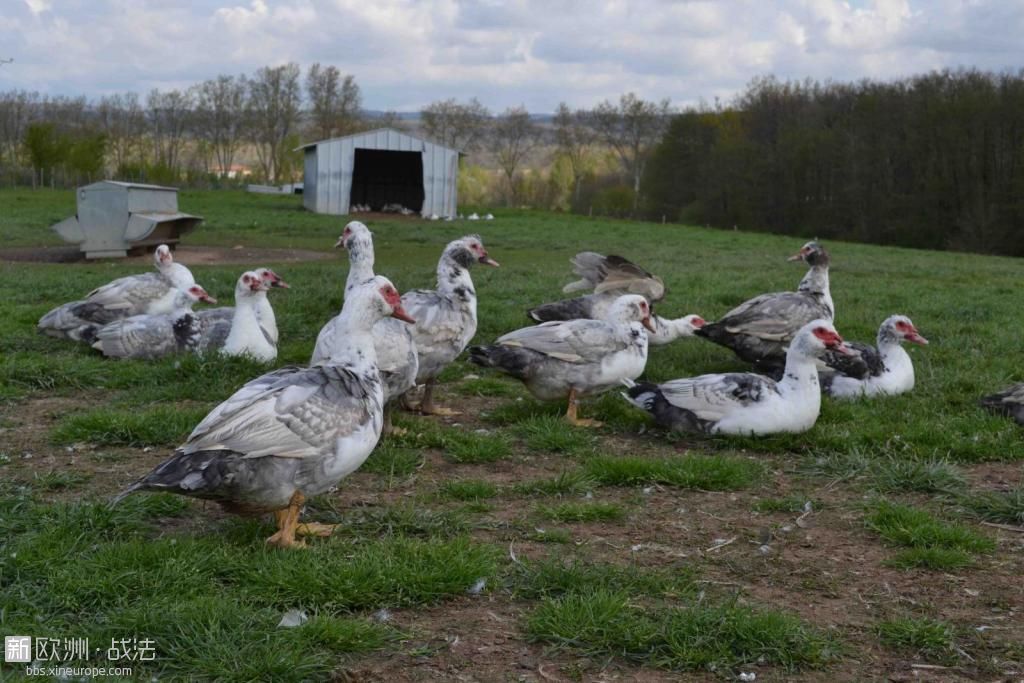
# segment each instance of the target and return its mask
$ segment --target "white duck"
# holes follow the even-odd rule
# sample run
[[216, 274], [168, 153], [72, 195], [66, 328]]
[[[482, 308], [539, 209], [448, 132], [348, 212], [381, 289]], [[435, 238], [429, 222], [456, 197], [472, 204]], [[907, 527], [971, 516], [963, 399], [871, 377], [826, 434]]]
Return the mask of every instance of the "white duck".
[[199, 301], [217, 303], [200, 285], [192, 285], [186, 289], [176, 290], [173, 313], [156, 315], [142, 314], [114, 321], [95, 330], [89, 336], [95, 340], [91, 345], [105, 356], [114, 358], [153, 359], [181, 352], [199, 350], [205, 331], [203, 322], [192, 310], [192, 306]]
[[90, 292], [84, 299], [64, 304], [50, 311], [39, 320], [38, 329], [49, 336], [63, 337], [90, 343], [95, 340], [90, 336], [98, 327], [119, 319], [141, 314], [158, 315], [173, 313], [179, 290], [186, 290], [196, 282], [189, 268], [174, 262], [171, 250], [167, 245], [159, 245], [154, 253], [154, 264], [158, 271], [119, 278]]
[[241, 275], [236, 285], [234, 311], [230, 330], [221, 344], [220, 335], [210, 335], [202, 349], [219, 349], [222, 354], [232, 356], [248, 356], [260, 362], [269, 362], [275, 360], [277, 356], [276, 345], [267, 332], [261, 325], [260, 311], [271, 308], [267, 302], [267, 292], [271, 285], [256, 271], [247, 271]]
[[599, 426], [600, 422], [577, 418], [579, 397], [603, 392], [639, 376], [645, 368], [648, 349], [648, 337], [644, 328], [653, 329], [648, 301], [641, 295], [625, 295], [618, 298], [608, 311], [604, 320], [585, 319], [547, 322], [537, 326], [520, 329], [502, 336], [493, 345], [470, 347], [470, 360], [477, 365], [496, 368], [523, 381], [532, 394], [543, 400], [568, 400], [566, 420], [579, 426]]
[[498, 268], [498, 263], [489, 257], [478, 235], [471, 235], [453, 241], [446, 246], [437, 266], [437, 290], [414, 290], [406, 293], [402, 299], [403, 306], [417, 322], [412, 331], [418, 357], [417, 384], [425, 384], [424, 394], [418, 410], [426, 414], [455, 415], [459, 412], [433, 405], [433, 390], [438, 376], [466, 347], [475, 334], [477, 326], [477, 298], [469, 270], [476, 262]]
[[651, 414], [657, 423], [671, 430], [703, 432], [715, 434], [762, 435], [786, 432], [804, 432], [814, 425], [820, 412], [821, 396], [816, 361], [829, 350], [845, 353], [852, 353], [828, 320], [809, 321], [796, 333], [788, 348], [783, 379], [778, 381], [752, 373], [709, 374], [692, 378], [672, 380], [661, 384], [639, 383], [631, 386], [623, 395], [633, 404]]
[[[257, 314], [261, 327], [275, 346], [279, 340], [279, 332], [274, 311], [267, 297], [259, 298]], [[209, 325], [216, 325], [224, 330], [226, 336], [234, 317], [234, 307], [221, 307], [198, 311], [197, 315]], [[290, 285], [271, 269], [267, 268], [260, 268], [253, 271], [272, 288], [290, 289]]]
[[385, 278], [377, 276], [349, 294], [330, 343], [329, 358], [325, 363], [308, 367], [285, 367], [252, 380], [207, 415], [169, 459], [119, 494], [113, 503], [136, 491], [165, 491], [218, 502], [231, 512], [256, 514], [274, 511], [278, 530], [267, 542], [284, 548], [304, 545], [295, 535], [330, 535], [334, 525], [298, 524], [299, 515], [306, 498], [325, 492], [350, 473], [359, 468], [379, 441], [382, 425], [383, 390], [377, 368], [371, 332], [374, 323], [388, 315], [408, 321], [395, 287]]
[[655, 346], [665, 345], [680, 338], [694, 336], [697, 330], [705, 324], [700, 315], [692, 314], [676, 319], [664, 318], [653, 313], [653, 305], [663, 299], [666, 291], [662, 280], [625, 258], [615, 255], [604, 256], [595, 252], [581, 252], [571, 259], [573, 271], [580, 279], [563, 287], [565, 293], [584, 290], [594, 290], [591, 294], [541, 305], [529, 310], [527, 314], [531, 319], [541, 322], [559, 320], [590, 319], [603, 320], [618, 297], [624, 294], [639, 294], [645, 296], [652, 305], [651, 319], [654, 330], [648, 335], [650, 345]]
[[877, 334], [877, 347], [855, 342], [846, 343], [856, 355], [839, 354], [829, 351], [822, 359], [828, 370], [821, 373], [822, 389], [833, 398], [855, 398], [861, 396], [894, 395], [911, 391], [916, 383], [912, 359], [901, 345], [902, 341], [923, 345], [929, 344], [927, 340], [921, 335], [908, 317], [894, 314], [882, 322]]
[[813, 241], [805, 244], [798, 253], [789, 258], [790, 261], [802, 260], [811, 267], [795, 292], [782, 292], [760, 295], [741, 304], [727, 313], [717, 321], [703, 325], [695, 334], [733, 350], [742, 360], [756, 364], [767, 371], [780, 372], [786, 360], [786, 346], [798, 331], [809, 322], [817, 319], [834, 320], [835, 311], [829, 285], [829, 272], [830, 256], [822, 246]]
[[[374, 325], [373, 334], [378, 366], [384, 385], [385, 411], [385, 433], [392, 431], [389, 405], [392, 399], [399, 397], [415, 386], [419, 363], [411, 326], [396, 319], [386, 318]], [[346, 225], [335, 246], [345, 248], [349, 253], [350, 266], [345, 287], [346, 297], [361, 283], [373, 277], [375, 257], [372, 234], [364, 224], [358, 221], [352, 221]], [[311, 359], [312, 364], [323, 362], [328, 356], [330, 340], [334, 333], [333, 329], [340, 316], [329, 321], [320, 331]]]

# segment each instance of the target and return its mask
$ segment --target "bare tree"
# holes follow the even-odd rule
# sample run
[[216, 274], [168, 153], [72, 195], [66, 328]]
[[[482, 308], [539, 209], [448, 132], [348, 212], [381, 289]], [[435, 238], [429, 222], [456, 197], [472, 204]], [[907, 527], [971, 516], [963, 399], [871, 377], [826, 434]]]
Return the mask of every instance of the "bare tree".
[[139, 145], [146, 124], [137, 93], [126, 93], [102, 97], [97, 108], [100, 127], [106, 137], [107, 145], [115, 171], [124, 168], [130, 161], [134, 153], [140, 152]]
[[155, 162], [169, 169], [174, 175], [180, 170], [180, 157], [186, 131], [190, 124], [194, 103], [193, 91], [172, 90], [164, 92], [154, 88], [147, 97], [146, 116], [153, 145]]
[[221, 175], [228, 174], [236, 153], [241, 144], [246, 122], [246, 95], [248, 84], [245, 76], [220, 75], [216, 78], [205, 81], [197, 87], [197, 101], [195, 123], [196, 132], [209, 148]]
[[33, 109], [39, 104], [39, 93], [21, 90], [0, 93], [0, 163], [6, 163], [16, 167], [21, 145], [32, 116]]
[[589, 113], [583, 110], [572, 111], [565, 102], [559, 104], [554, 119], [556, 147], [569, 163], [573, 177], [574, 188], [573, 193], [574, 201], [578, 203], [582, 179], [589, 169], [592, 153], [592, 149], [596, 135], [589, 123]]
[[298, 64], [290, 63], [277, 67], [266, 67], [259, 69], [249, 83], [248, 107], [250, 115], [252, 137], [263, 173], [268, 181], [277, 182], [285, 164], [285, 158], [288, 151], [286, 142], [293, 134], [298, 124], [301, 104], [300, 71]]
[[642, 100], [632, 93], [621, 95], [618, 106], [609, 101], [602, 102], [591, 112], [590, 119], [600, 139], [616, 152], [625, 173], [632, 179], [634, 192], [633, 203], [634, 212], [639, 207], [641, 183], [646, 163], [654, 146], [660, 141], [668, 124], [669, 99], [658, 102]]
[[488, 145], [507, 180], [510, 201], [514, 203], [517, 193], [515, 182], [515, 174], [527, 156], [539, 142], [539, 130], [524, 107], [509, 108], [494, 120], [488, 140]]
[[308, 70], [306, 80], [306, 88], [311, 108], [313, 133], [320, 139], [326, 139], [355, 132], [360, 126], [361, 106], [361, 92], [352, 75], [342, 75], [336, 66], [322, 67], [320, 63], [315, 63]]
[[426, 135], [438, 143], [454, 149], [469, 152], [477, 148], [486, 132], [490, 119], [490, 111], [474, 97], [465, 104], [460, 104], [454, 99], [434, 102], [421, 111], [421, 124]]

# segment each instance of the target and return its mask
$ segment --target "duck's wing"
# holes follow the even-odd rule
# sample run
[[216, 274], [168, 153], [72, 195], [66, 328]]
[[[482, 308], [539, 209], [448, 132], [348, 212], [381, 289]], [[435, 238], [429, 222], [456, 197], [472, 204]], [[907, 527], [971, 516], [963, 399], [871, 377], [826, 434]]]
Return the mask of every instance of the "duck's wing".
[[778, 384], [773, 379], [750, 373], [727, 373], [723, 374], [712, 374], [689, 378], [673, 380], [657, 385], [667, 401], [674, 406], [691, 411], [702, 420], [718, 421], [736, 409], [755, 405], [779, 394]]
[[621, 256], [610, 255], [605, 258], [601, 268], [601, 279], [594, 289], [595, 293], [599, 293], [611, 291], [642, 295], [652, 302], [663, 300], [665, 293], [663, 280]]
[[827, 308], [812, 296], [795, 292], [781, 292], [758, 296], [733, 309], [713, 324], [728, 333], [750, 335], [764, 340], [787, 341], [805, 324], [819, 318], [827, 317]]
[[496, 343], [505, 346], [526, 348], [553, 358], [572, 363], [584, 363], [599, 362], [611, 354], [622, 351], [628, 347], [628, 342], [615, 332], [614, 327], [607, 322], [594, 320], [573, 320], [562, 322], [549, 322], [511, 332], [499, 338]]
[[112, 322], [96, 331], [96, 340], [92, 345], [106, 356], [120, 358], [160, 358], [174, 353], [179, 350], [184, 343], [183, 337], [187, 337], [190, 328], [191, 316], [187, 315], [175, 320], [165, 315], [137, 315]]
[[425, 351], [440, 346], [449, 344], [459, 347], [466, 329], [466, 314], [451, 298], [433, 290], [412, 290], [402, 295], [402, 305], [406, 312], [416, 321], [412, 331], [416, 344]]
[[846, 342], [846, 346], [854, 350], [856, 355], [841, 354], [833, 351], [826, 352], [822, 357], [822, 361], [831, 369], [843, 375], [856, 379], [863, 379], [870, 376], [878, 376], [885, 370], [885, 366], [877, 347], [857, 342]]
[[164, 296], [174, 285], [160, 273], [145, 273], [117, 279], [90, 292], [82, 302], [111, 310], [129, 311], [126, 315], [134, 315], [144, 313], [148, 304]]
[[270, 456], [299, 458], [312, 457], [330, 451], [338, 439], [350, 435], [380, 415], [380, 405], [373, 405], [379, 398], [372, 385], [379, 379], [359, 376], [347, 368], [339, 366], [314, 366], [309, 368], [286, 367], [252, 380], [212, 411], [193, 431], [182, 450], [186, 453], [208, 450], [228, 450], [244, 454], [248, 458]]

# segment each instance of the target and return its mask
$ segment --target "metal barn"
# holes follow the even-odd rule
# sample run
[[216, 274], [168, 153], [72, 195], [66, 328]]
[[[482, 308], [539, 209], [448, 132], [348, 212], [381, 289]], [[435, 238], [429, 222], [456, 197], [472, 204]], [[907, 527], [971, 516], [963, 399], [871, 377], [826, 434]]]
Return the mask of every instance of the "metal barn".
[[386, 204], [399, 204], [424, 216], [435, 214], [442, 217], [456, 215], [459, 152], [389, 128], [385, 128], [302, 145], [305, 154], [303, 201], [305, 207], [313, 212], [337, 215], [349, 214], [351, 205], [365, 205], [378, 212]]

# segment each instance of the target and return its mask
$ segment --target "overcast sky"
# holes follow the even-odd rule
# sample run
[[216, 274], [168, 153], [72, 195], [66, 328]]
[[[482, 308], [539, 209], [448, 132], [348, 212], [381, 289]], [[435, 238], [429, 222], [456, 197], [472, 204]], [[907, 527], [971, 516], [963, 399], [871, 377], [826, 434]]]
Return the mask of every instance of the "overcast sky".
[[0, 57], [15, 60], [0, 67], [0, 90], [22, 88], [57, 94], [98, 96], [119, 91], [184, 87], [220, 73], [250, 73], [260, 66], [295, 61], [304, 67], [319, 60], [356, 75], [367, 108], [412, 111], [436, 99], [477, 97], [492, 110], [522, 104], [535, 113], [552, 111], [560, 100], [584, 107], [631, 90], [646, 98], [668, 97], [677, 105], [730, 98], [755, 76], [847, 80], [896, 77], [947, 67], [971, 66], [995, 70], [1024, 67], [1024, 0], [724, 0], [716, 1], [478, 0], [0, 0]]

